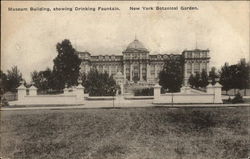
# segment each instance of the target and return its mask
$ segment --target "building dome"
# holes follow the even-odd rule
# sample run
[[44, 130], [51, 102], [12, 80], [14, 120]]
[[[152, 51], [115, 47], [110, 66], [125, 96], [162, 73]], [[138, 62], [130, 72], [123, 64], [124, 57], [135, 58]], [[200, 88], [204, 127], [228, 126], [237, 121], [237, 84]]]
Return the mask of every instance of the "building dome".
[[126, 51], [136, 51], [134, 50], [139, 51], [148, 51], [144, 46], [139, 40], [136, 39], [128, 45], [126, 49]]

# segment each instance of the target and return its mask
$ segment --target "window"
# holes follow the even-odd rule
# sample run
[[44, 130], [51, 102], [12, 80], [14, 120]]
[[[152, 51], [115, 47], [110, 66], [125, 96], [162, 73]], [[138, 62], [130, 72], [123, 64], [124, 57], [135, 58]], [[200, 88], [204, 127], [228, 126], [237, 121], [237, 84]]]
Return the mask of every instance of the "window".
[[202, 52], [201, 54], [203, 58], [207, 56], [207, 53], [206, 52]]
[[192, 64], [191, 63], [187, 63], [187, 73], [190, 73], [191, 75], [192, 71]]
[[201, 69], [207, 71], [207, 64], [206, 63], [202, 63], [201, 65]]
[[95, 65], [92, 66], [93, 69], [97, 69], [97, 66]]
[[139, 73], [139, 67], [140, 66], [136, 65], [134, 67], [134, 73]]
[[157, 75], [159, 76], [160, 71], [161, 71], [160, 67], [157, 67]]
[[129, 66], [126, 66], [126, 76], [127, 80], [130, 80], [130, 70]]
[[199, 58], [200, 57], [200, 53], [199, 52], [195, 52], [194, 56], [195, 58]]
[[187, 52], [187, 58], [192, 58], [192, 53], [191, 52]]
[[103, 72], [106, 73], [104, 72], [108, 73], [108, 66], [103, 66]]
[[143, 80], [146, 80], [147, 71], [146, 66], [147, 65], [142, 65], [142, 76]]
[[136, 54], [133, 54], [133, 59], [137, 58], [136, 57]]
[[194, 72], [200, 72], [200, 64], [198, 63], [194, 63]]
[[99, 72], [103, 72], [103, 66], [101, 65], [99, 65], [99, 69], [98, 70]]
[[129, 73], [130, 72], [130, 68], [128, 67], [126, 67], [126, 73]]
[[114, 75], [116, 74], [116, 67], [115, 66], [111, 66], [111, 74]]
[[155, 67], [156, 66], [152, 65], [150, 67], [150, 72], [151, 76], [155, 76]]
[[117, 66], [117, 68], [116, 72], [123, 72], [122, 66], [118, 65], [120, 66]]

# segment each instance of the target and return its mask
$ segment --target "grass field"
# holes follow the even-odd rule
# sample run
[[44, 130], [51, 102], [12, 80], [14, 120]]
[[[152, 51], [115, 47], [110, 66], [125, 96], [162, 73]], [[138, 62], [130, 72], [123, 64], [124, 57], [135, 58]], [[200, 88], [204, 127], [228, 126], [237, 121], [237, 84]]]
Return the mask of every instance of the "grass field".
[[38, 158], [49, 159], [65, 158], [104, 159], [173, 159], [213, 159], [230, 158], [235, 159], [248, 157], [250, 144], [249, 137], [249, 107], [229, 108], [168, 108], [157, 107], [153, 108], [110, 109], [53, 110], [6, 111], [1, 111], [1, 139], [0, 156], [7, 158], [17, 158], [34, 159]]

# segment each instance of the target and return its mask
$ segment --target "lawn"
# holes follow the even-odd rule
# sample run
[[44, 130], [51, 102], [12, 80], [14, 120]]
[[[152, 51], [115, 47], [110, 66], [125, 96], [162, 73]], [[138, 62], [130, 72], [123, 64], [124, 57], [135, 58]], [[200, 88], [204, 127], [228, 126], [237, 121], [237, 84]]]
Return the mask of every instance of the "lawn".
[[1, 139], [0, 156], [7, 158], [17, 158], [34, 159], [38, 158], [51, 159], [63, 158], [86, 159], [166, 159], [199, 159], [244, 158], [248, 157], [250, 144], [249, 137], [249, 107], [229, 108], [172, 108], [155, 107], [151, 108], [111, 109], [89, 109], [55, 110], [4, 111], [1, 112]]

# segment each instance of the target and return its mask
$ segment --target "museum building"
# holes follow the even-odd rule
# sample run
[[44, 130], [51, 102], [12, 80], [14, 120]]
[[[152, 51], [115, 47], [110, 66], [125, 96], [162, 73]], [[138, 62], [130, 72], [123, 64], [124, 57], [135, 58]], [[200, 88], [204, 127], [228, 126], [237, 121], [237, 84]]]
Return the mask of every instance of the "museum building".
[[190, 50], [185, 50], [180, 54], [157, 54], [151, 55], [149, 51], [139, 40], [135, 38], [127, 47], [122, 53], [122, 55], [101, 55], [93, 56], [88, 52], [77, 52], [82, 61], [81, 66], [81, 72], [87, 74], [90, 70], [94, 68], [103, 73], [106, 72], [110, 75], [116, 75], [119, 71], [123, 76], [124, 80], [124, 84], [130, 84], [137, 83], [147, 85], [153, 85], [158, 82], [158, 77], [159, 73], [163, 68], [165, 62], [170, 58], [183, 61], [184, 77], [184, 84], [186, 85], [189, 77], [191, 74], [195, 74], [195, 72], [201, 72], [204, 68], [208, 73], [209, 69], [209, 61], [210, 59], [209, 54], [209, 50], [202, 50], [198, 49]]

